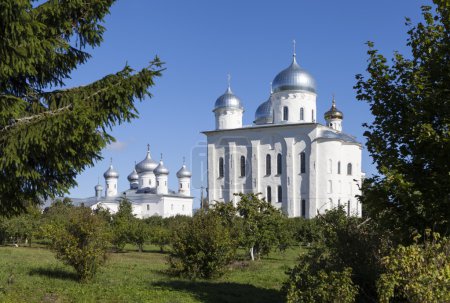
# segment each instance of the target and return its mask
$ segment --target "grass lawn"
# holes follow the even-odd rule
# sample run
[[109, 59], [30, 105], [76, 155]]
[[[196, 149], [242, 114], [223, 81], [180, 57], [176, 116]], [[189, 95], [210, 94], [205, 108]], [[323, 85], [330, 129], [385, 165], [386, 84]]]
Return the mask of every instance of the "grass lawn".
[[198, 280], [194, 282], [168, 276], [163, 272], [167, 267], [165, 254], [159, 253], [156, 247], [148, 246], [146, 252], [140, 253], [130, 250], [123, 253], [111, 253], [107, 264], [95, 278], [94, 280], [86, 284], [81, 284], [76, 281], [76, 276], [73, 270], [54, 258], [52, 252], [45, 248], [33, 247], [0, 247], [0, 302], [52, 302], [177, 302], [209, 302], [213, 303], [228, 302], [284, 302], [279, 290], [286, 277], [285, 271], [294, 265], [300, 248], [293, 248], [283, 254], [273, 253], [268, 258], [249, 264], [243, 263], [233, 267], [221, 278], [214, 280]]

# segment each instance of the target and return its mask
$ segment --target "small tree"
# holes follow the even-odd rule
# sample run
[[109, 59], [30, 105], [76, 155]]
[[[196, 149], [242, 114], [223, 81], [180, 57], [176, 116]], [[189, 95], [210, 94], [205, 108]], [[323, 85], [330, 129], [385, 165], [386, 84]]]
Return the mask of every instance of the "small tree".
[[[388, 303], [395, 298], [405, 300], [412, 303], [429, 303], [450, 302], [450, 239], [446, 238], [439, 239], [439, 234], [433, 234], [431, 238], [426, 240], [423, 244], [419, 244], [419, 237], [415, 237], [415, 244], [405, 247], [401, 245], [384, 258], [383, 262], [386, 272], [382, 274], [377, 284], [379, 297], [381, 303]], [[430, 234], [428, 230], [428, 238]]]
[[107, 256], [107, 249], [109, 245], [109, 234], [107, 224], [103, 219], [93, 213], [90, 208], [80, 207], [72, 207], [66, 214], [67, 221], [64, 225], [56, 224], [51, 224], [46, 226], [47, 235], [52, 239], [51, 247], [56, 253], [56, 257], [75, 269], [80, 280], [84, 282], [94, 277], [100, 266], [104, 264]]
[[133, 232], [134, 228], [133, 225], [136, 219], [132, 212], [132, 204], [127, 198], [122, 198], [119, 204], [118, 211], [112, 217], [112, 243], [116, 248], [117, 252], [123, 250], [126, 244], [133, 242]]
[[271, 204], [263, 199], [259, 199], [258, 195], [254, 194], [238, 194], [240, 198], [237, 208], [239, 214], [242, 218], [242, 245], [249, 249], [251, 260], [255, 261], [255, 255], [259, 258], [263, 255], [267, 255], [271, 249], [280, 245], [281, 241], [280, 235], [284, 217], [280, 210], [275, 209]]
[[150, 239], [150, 235], [148, 225], [141, 219], [135, 218], [131, 220], [130, 225], [130, 234], [131, 242], [133, 242], [137, 247], [140, 253], [143, 251], [143, 247], [146, 241]]
[[192, 279], [199, 278], [211, 278], [222, 274], [225, 267], [233, 260], [237, 246], [237, 241], [231, 237], [229, 229], [222, 224], [222, 220], [213, 212], [209, 212], [201, 210], [195, 214], [191, 221], [182, 223], [175, 229], [173, 238], [172, 249], [169, 258], [169, 263], [172, 271], [178, 274]]

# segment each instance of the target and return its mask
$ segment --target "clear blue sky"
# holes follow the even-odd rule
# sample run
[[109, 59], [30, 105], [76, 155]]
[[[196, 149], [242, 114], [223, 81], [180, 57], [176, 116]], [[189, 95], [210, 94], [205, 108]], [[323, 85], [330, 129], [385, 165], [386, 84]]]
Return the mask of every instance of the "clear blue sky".
[[[256, 107], [269, 97], [269, 84], [279, 71], [288, 66], [291, 60], [293, 39], [297, 40], [297, 56], [299, 63], [315, 77], [318, 88], [317, 110], [319, 123], [324, 123], [323, 114], [330, 106], [331, 96], [335, 92], [338, 108], [344, 112], [344, 131], [355, 136], [364, 143], [362, 123], [372, 120], [367, 104], [356, 101], [354, 88], [356, 74], [364, 72], [367, 65], [366, 40], [374, 41], [377, 48], [390, 57], [395, 49], [407, 55], [405, 17], [410, 17], [414, 21], [420, 20], [420, 6], [430, 2], [414, 0], [386, 0], [310, 1], [302, 0], [260, 1], [213, 1], [209, 0], [185, 1], [162, 0], [156, 1], [121, 0], [114, 5], [104, 24], [107, 29], [102, 46], [91, 51], [93, 58], [75, 71], [67, 85], [72, 86], [83, 85], [120, 70], [127, 63], [135, 69], [143, 68], [157, 54], [166, 64], [166, 70], [151, 91], [155, 96], [137, 105], [141, 117], [130, 123], [115, 127], [112, 131], [118, 142], [102, 151], [103, 159], [77, 177], [79, 186], [70, 191], [73, 197], [92, 197], [98, 176], [103, 185], [103, 173], [108, 167], [110, 157], [120, 174], [119, 190], [128, 189], [127, 175], [133, 170], [134, 161], [141, 161], [145, 156], [147, 142], [151, 147], [152, 157], [158, 161], [162, 152], [165, 164], [170, 169], [169, 184], [172, 189], [177, 189], [176, 174], [184, 156], [189, 167], [193, 167], [192, 154], [200, 150], [206, 138], [199, 132], [214, 129], [213, 106], [216, 98], [226, 90], [228, 72], [232, 77], [232, 89], [240, 98], [245, 108], [244, 124], [252, 124]], [[365, 148], [363, 154], [363, 170], [369, 175], [377, 172]], [[199, 190], [194, 188], [193, 194], [199, 198]], [[197, 176], [194, 187], [200, 184]], [[198, 198], [193, 205], [198, 206]]]

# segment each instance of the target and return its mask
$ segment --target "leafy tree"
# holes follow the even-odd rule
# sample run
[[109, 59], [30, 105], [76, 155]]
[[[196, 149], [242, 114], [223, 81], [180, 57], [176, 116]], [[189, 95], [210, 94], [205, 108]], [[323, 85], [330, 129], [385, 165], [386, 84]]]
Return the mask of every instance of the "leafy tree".
[[388, 64], [387, 59], [376, 50], [373, 43], [369, 42], [367, 77], [357, 74], [357, 98], [368, 103], [375, 118], [372, 124], [365, 124], [368, 149], [381, 175], [366, 179], [363, 189], [362, 203], [369, 216], [382, 220], [383, 224], [393, 230], [400, 230], [404, 239], [408, 239], [412, 228], [422, 232], [428, 227], [438, 231], [447, 232], [450, 228], [450, 163], [449, 159], [450, 147], [450, 1], [446, 0], [433, 0], [434, 6], [422, 6], [423, 22], [414, 25], [407, 18], [408, 36], [407, 44], [410, 48], [411, 56], [405, 56], [397, 52], [393, 56], [392, 63]]
[[72, 207], [66, 214], [67, 222], [62, 226], [58, 224], [48, 224], [45, 229], [48, 236], [52, 239], [51, 247], [56, 253], [56, 257], [75, 269], [80, 280], [84, 282], [94, 277], [100, 266], [104, 264], [107, 256], [107, 249], [109, 245], [109, 236], [108, 225], [103, 219], [92, 212], [90, 208], [82, 207]]
[[100, 151], [114, 139], [108, 132], [112, 126], [130, 121], [138, 115], [134, 102], [135, 98], [141, 100], [150, 95], [148, 88], [154, 85], [154, 79], [161, 75], [162, 64], [157, 57], [148, 66], [136, 72], [127, 65], [120, 71], [86, 85], [72, 88], [65, 87], [64, 81], [70, 77], [71, 72], [91, 57], [84, 49], [100, 46], [105, 29], [101, 24], [115, 0], [46, 1], [37, 5], [31, 0], [12, 0], [1, 3], [0, 9], [0, 85], [0, 214], [12, 214], [25, 210], [24, 200], [38, 204], [44, 198], [63, 195], [71, 187], [76, 185], [75, 176], [101, 158]]
[[281, 230], [283, 226], [284, 215], [264, 199], [259, 199], [257, 194], [242, 194], [237, 194], [240, 198], [237, 208], [239, 214], [242, 218], [242, 245], [249, 249], [251, 259], [255, 261], [255, 256], [259, 258], [264, 255], [267, 255], [271, 249], [280, 245], [281, 241], [279, 241], [285, 237], [280, 238]]
[[389, 303], [393, 299], [415, 303], [429, 303], [450, 302], [450, 239], [446, 238], [440, 238], [438, 233], [432, 234], [430, 240], [430, 232], [428, 231], [427, 239], [422, 244], [418, 242], [420, 236], [415, 237], [415, 244], [405, 247], [401, 245], [394, 250], [387, 256], [383, 260], [383, 264], [387, 271], [382, 274], [377, 284], [381, 303]]
[[138, 248], [139, 252], [143, 252], [143, 247], [146, 241], [150, 239], [150, 233], [148, 225], [146, 224], [145, 223], [142, 219], [135, 218], [130, 221], [131, 228], [130, 232], [131, 236], [130, 235], [131, 240]]
[[175, 273], [192, 279], [201, 278], [210, 278], [221, 275], [226, 267], [234, 258], [237, 246], [237, 240], [233, 239], [228, 228], [223, 225], [223, 220], [215, 213], [201, 210], [194, 215], [190, 222], [185, 222], [179, 225], [174, 231], [172, 246], [169, 258], [169, 263], [171, 270]]
[[132, 212], [132, 204], [127, 198], [123, 198], [119, 203], [118, 211], [112, 216], [112, 243], [118, 251], [124, 250], [123, 249], [127, 243], [133, 243], [133, 233], [135, 221], [136, 219]]
[[28, 244], [30, 247], [32, 242], [32, 238], [36, 235], [39, 229], [41, 213], [38, 207], [33, 205], [26, 208], [26, 212], [19, 215], [7, 218], [4, 218], [3, 225], [5, 234], [17, 244], [22, 243]]

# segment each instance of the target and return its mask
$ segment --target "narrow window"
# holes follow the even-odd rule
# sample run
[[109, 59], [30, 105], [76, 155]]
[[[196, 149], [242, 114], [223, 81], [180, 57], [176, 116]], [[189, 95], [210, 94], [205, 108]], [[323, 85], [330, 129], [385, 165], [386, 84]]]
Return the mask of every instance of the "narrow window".
[[222, 178], [224, 177], [224, 161], [223, 157], [220, 157], [219, 160], [219, 177]]
[[159, 186], [160, 185], [158, 180], [157, 182], [157, 186]]
[[350, 163], [348, 163], [347, 168], [347, 175], [352, 175], [352, 164]]
[[183, 188], [183, 183], [180, 183], [180, 188]]
[[271, 157], [268, 153], [266, 156], [266, 175], [271, 175]]
[[283, 108], [283, 120], [286, 121], [288, 120], [288, 107], [286, 106], [284, 107]]
[[300, 108], [300, 120], [303, 121], [304, 119], [304, 108], [302, 108], [304, 107]]
[[338, 202], [338, 207], [342, 206], [341, 205], [341, 199], [339, 197]]
[[305, 152], [302, 152], [300, 155], [300, 173], [305, 173], [306, 171], [306, 159], [305, 159], [306, 157]]
[[303, 199], [301, 201], [301, 215], [304, 219], [306, 216], [306, 201], [307, 200]]
[[116, 189], [117, 188], [117, 184], [114, 184], [114, 188]]
[[282, 156], [280, 152], [277, 156], [277, 174], [280, 175], [282, 174]]
[[332, 209], [334, 207], [332, 198], [329, 198], [329, 202], [328, 200], [329, 205], [329, 209]]
[[267, 191], [266, 195], [267, 199], [267, 202], [272, 202], [272, 198], [271, 187], [269, 186], [268, 185], [266, 191]]
[[147, 205], [147, 211], [151, 210], [150, 209], [150, 205], [148, 203]]
[[332, 193], [332, 181], [330, 180], [328, 180], [327, 192], [330, 194]]
[[311, 117], [312, 122], [315, 122], [314, 115], [314, 110], [312, 110], [312, 119]]
[[349, 200], [348, 199], [347, 210], [347, 215], [350, 216], [350, 210], [351, 204], [350, 206], [351, 201]]
[[110, 187], [108, 183], [107, 185], [107, 189], [111, 188]]
[[341, 163], [342, 162], [338, 161], [337, 166], [337, 174], [341, 174]]
[[245, 177], [246, 173], [245, 156], [241, 156], [240, 161], [240, 175], [241, 177]]
[[282, 187], [280, 184], [278, 187], [278, 202], [280, 202], [281, 204], [282, 200]]
[[171, 204], [171, 210], [175, 209], [174, 208], [173, 204]]

